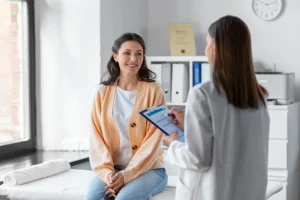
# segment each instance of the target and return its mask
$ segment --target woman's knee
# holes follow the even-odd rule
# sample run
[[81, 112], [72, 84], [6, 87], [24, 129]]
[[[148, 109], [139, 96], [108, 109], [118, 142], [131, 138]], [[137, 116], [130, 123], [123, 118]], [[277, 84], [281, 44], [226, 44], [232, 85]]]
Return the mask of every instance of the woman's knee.
[[99, 177], [95, 176], [90, 183], [88, 189], [85, 200], [100, 200], [104, 199], [106, 190], [105, 189], [106, 183], [102, 181]]
[[158, 169], [151, 170], [133, 180], [123, 187], [118, 194], [116, 200], [147, 200], [149, 199], [156, 194], [162, 192], [165, 188], [167, 184], [168, 178], [165, 169], [162, 168]]

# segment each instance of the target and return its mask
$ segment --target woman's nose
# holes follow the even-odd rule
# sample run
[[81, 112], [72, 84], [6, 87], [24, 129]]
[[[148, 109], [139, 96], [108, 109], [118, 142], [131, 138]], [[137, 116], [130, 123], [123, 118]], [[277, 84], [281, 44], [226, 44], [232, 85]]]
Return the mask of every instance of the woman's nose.
[[135, 62], [136, 60], [136, 56], [134, 55], [132, 55], [130, 60]]

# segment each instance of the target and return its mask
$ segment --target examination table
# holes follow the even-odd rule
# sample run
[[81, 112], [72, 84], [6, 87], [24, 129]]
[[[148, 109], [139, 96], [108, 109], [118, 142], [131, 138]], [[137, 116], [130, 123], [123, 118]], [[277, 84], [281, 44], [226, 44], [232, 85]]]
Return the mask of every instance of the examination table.
[[[0, 198], [5, 196], [12, 200], [83, 200], [85, 196], [88, 186], [93, 176], [93, 172], [88, 170], [67, 169], [63, 171], [31, 182], [25, 183], [18, 185], [8, 186], [4, 184], [0, 186]], [[176, 176], [169, 176], [168, 186], [166, 188], [163, 192], [152, 197], [152, 200], [171, 200], [175, 199], [175, 194], [177, 178]], [[266, 199], [277, 193], [284, 187], [280, 184], [271, 183], [269, 182], [267, 190]], [[170, 169], [170, 172], [168, 171], [171, 166], [166, 167], [168, 173], [171, 174], [174, 172], [174, 169]]]

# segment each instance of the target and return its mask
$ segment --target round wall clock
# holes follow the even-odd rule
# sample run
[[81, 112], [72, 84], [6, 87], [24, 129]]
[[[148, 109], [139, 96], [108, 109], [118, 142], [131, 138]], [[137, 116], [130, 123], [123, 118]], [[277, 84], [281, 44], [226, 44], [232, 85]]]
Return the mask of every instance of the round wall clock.
[[254, 13], [261, 19], [266, 21], [275, 19], [281, 13], [283, 6], [283, 0], [252, 0], [252, 8]]

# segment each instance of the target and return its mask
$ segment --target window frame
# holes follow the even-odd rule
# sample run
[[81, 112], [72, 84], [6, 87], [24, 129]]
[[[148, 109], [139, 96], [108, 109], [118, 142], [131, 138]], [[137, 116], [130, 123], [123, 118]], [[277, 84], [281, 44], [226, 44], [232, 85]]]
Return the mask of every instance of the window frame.
[[36, 137], [36, 91], [35, 86], [36, 88], [35, 63], [35, 30], [34, 7], [34, 0], [19, 0], [21, 1], [25, 1], [27, 5], [27, 13], [28, 25], [27, 29], [28, 29], [27, 37], [28, 45], [27, 43], [28, 51], [28, 66], [28, 71], [29, 81], [28, 79], [29, 87], [29, 97], [28, 101], [29, 101], [28, 105], [29, 115], [29, 136], [30, 136], [29, 140], [5, 145], [0, 145], [0, 159], [9, 158], [19, 156], [23, 154], [36, 151], [36, 142], [37, 144]]

